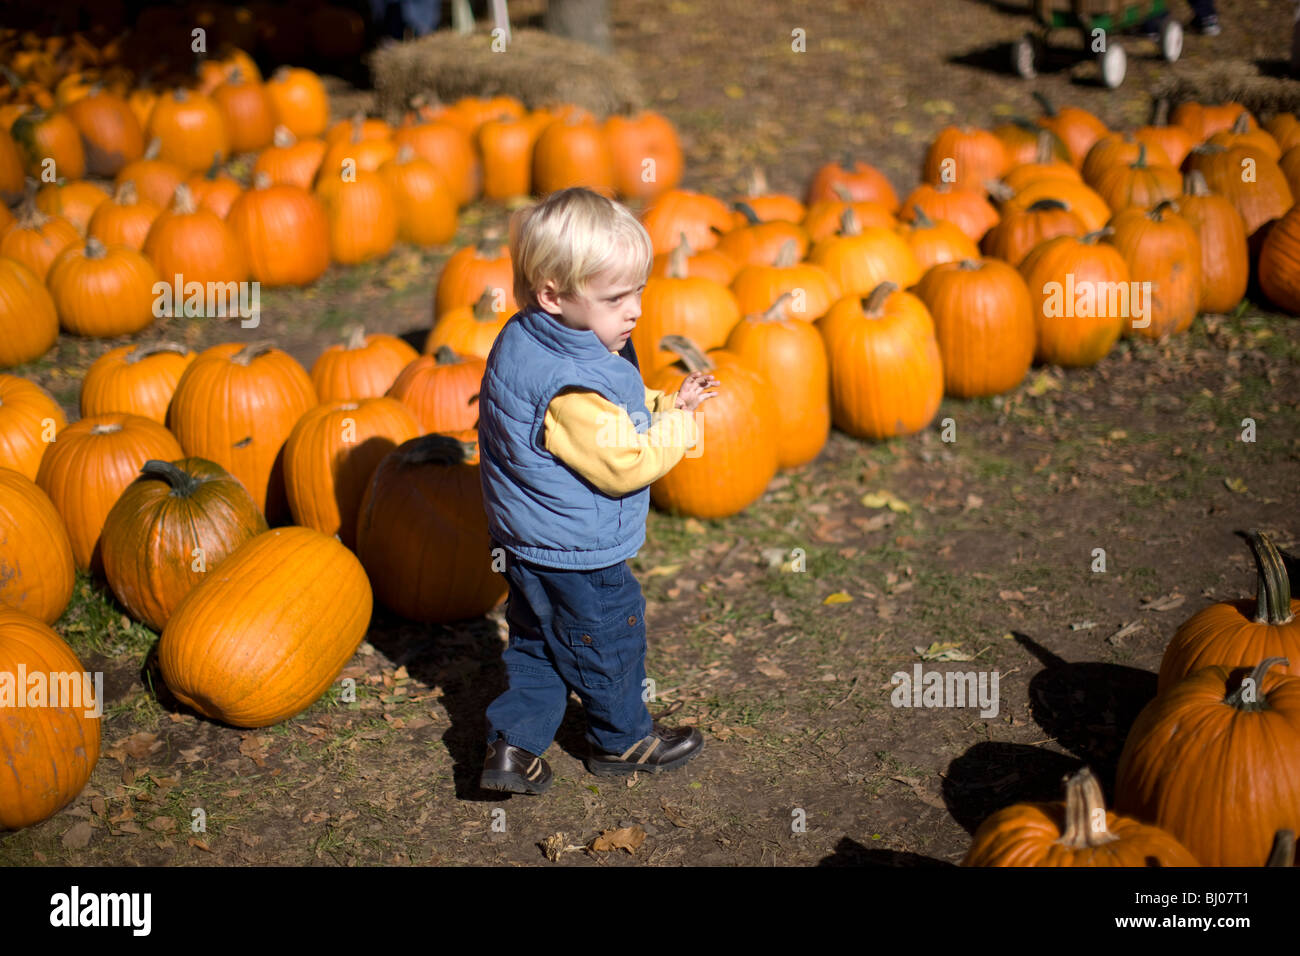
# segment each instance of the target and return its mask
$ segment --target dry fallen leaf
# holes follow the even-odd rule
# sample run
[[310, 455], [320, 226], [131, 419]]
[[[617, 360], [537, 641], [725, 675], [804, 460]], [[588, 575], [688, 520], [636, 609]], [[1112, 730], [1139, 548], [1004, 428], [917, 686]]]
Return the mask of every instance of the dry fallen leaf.
[[62, 837], [62, 843], [65, 848], [72, 849], [80, 849], [86, 847], [90, 841], [93, 829], [88, 821], [82, 821], [71, 827]]
[[860, 500], [865, 507], [875, 509], [887, 507], [892, 511], [900, 513], [910, 513], [910, 506], [897, 497], [893, 493], [886, 490], [881, 490], [876, 492], [864, 495]]
[[588, 850], [594, 852], [606, 852], [619, 849], [625, 849], [631, 855], [643, 844], [647, 835], [641, 826], [633, 826], [604, 831], [588, 845]]
[[120, 743], [120, 747], [133, 757], [137, 759], [144, 759], [155, 747], [158, 735], [154, 733], [141, 731], [128, 737]]
[[1176, 591], [1141, 603], [1140, 610], [1168, 611], [1181, 606], [1185, 601], [1185, 596]]
[[755, 667], [759, 672], [768, 677], [774, 679], [783, 679], [789, 677], [788, 673], [778, 666], [773, 664], [760, 664]]
[[822, 602], [823, 605], [831, 605], [851, 602], [853, 600], [852, 596], [845, 592], [835, 592], [827, 596]]
[[973, 655], [959, 650], [961, 642], [939, 642], [935, 641], [928, 648], [914, 647], [914, 651], [925, 661], [941, 662], [952, 661], [968, 661], [973, 659]]

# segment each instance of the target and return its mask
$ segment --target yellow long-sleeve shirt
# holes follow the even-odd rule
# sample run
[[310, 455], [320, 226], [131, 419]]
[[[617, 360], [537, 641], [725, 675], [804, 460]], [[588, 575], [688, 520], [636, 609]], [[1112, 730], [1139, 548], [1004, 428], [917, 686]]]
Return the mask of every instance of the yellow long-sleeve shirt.
[[673, 407], [677, 394], [645, 388], [645, 403], [652, 416], [646, 432], [637, 433], [629, 413], [592, 390], [570, 387], [559, 392], [548, 405], [545, 420], [544, 440], [546, 449], [606, 494], [616, 497], [641, 489], [669, 472], [697, 441], [695, 417], [691, 412]]

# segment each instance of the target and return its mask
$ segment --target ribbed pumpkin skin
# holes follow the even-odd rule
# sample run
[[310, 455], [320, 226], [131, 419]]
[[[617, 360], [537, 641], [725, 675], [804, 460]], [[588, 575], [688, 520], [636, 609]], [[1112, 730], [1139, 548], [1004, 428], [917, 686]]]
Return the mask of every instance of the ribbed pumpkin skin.
[[377, 172], [359, 168], [355, 172], [355, 180], [345, 181], [335, 176], [321, 176], [316, 193], [324, 208], [329, 225], [331, 259], [342, 264], [356, 264], [386, 255], [396, 242], [398, 230], [398, 211], [391, 188]]
[[160, 209], [164, 209], [170, 204], [176, 187], [185, 180], [187, 171], [174, 163], [146, 156], [124, 166], [115, 179], [115, 185], [119, 187], [129, 181], [134, 183], [140, 197], [153, 203]]
[[274, 348], [245, 349], [236, 342], [214, 346], [199, 355], [185, 372], [176, 389], [168, 420], [187, 457], [202, 457], [220, 465], [241, 481], [264, 514], [273, 522], [287, 510], [280, 457], [282, 446], [299, 418], [318, 402], [308, 374], [287, 354]]
[[[667, 118], [653, 111], [644, 111], [629, 117], [614, 115], [605, 120], [603, 131], [611, 154], [614, 187], [621, 196], [649, 200], [678, 185], [683, 172], [683, 156], [675, 128]], [[645, 159], [654, 159], [654, 176], [647, 182], [643, 176]]]
[[354, 546], [358, 510], [370, 478], [380, 461], [400, 444], [421, 434], [421, 427], [414, 414], [396, 398], [381, 397], [316, 406], [301, 417], [286, 442], [284, 457], [285, 486], [295, 523], [332, 535], [336, 533], [347, 547]]
[[1214, 604], [1199, 611], [1180, 626], [1165, 650], [1160, 669], [1157, 694], [1162, 694], [1189, 675], [1209, 666], [1218, 665], [1228, 668], [1248, 667], [1269, 657], [1284, 657], [1290, 661], [1290, 666], [1276, 665], [1271, 672], [1275, 674], [1287, 674], [1300, 679], [1300, 599], [1291, 599], [1290, 612], [1296, 616], [1290, 623], [1277, 625], [1254, 622], [1258, 604], [1252, 598]]
[[1140, 328], [1134, 324], [1136, 318], [1125, 324], [1124, 334], [1154, 339], [1186, 331], [1196, 316], [1201, 295], [1201, 247], [1194, 228], [1164, 203], [1152, 210], [1130, 208], [1117, 213], [1111, 223], [1114, 233], [1106, 238], [1123, 256], [1135, 281], [1153, 283], [1147, 302], [1149, 324]]
[[340, 542], [309, 528], [287, 527], [266, 532], [243, 544], [182, 601], [167, 624], [158, 647], [158, 661], [166, 684], [179, 701], [206, 716], [238, 727], [261, 727], [284, 721], [312, 705], [337, 677], [366, 634], [373, 605], [371, 586], [359, 561]]
[[359, 332], [345, 345], [331, 345], [318, 357], [311, 370], [311, 378], [322, 403], [384, 396], [404, 368], [419, 356], [414, 348], [396, 336]]
[[1100, 847], [1075, 849], [1059, 843], [1065, 824], [1065, 803], [1021, 803], [997, 811], [983, 822], [974, 836], [972, 845], [961, 865], [965, 867], [1147, 867], [1153, 857], [1159, 867], [1194, 867], [1200, 865], [1195, 857], [1176, 839], [1158, 828], [1110, 811], [1106, 812], [1106, 829], [1120, 839]]
[[858, 234], [832, 236], [818, 242], [808, 255], [808, 261], [826, 269], [844, 296], [866, 296], [883, 281], [893, 281], [903, 289], [912, 286], [921, 278], [922, 270], [908, 243], [892, 229], [881, 227], [867, 227]]
[[1066, 203], [1083, 223], [1086, 231], [1090, 232], [1102, 229], [1111, 218], [1112, 211], [1104, 199], [1084, 183], [1065, 179], [1053, 178], [1034, 181], [1020, 189], [1008, 200], [1002, 204], [1003, 215], [1014, 209], [1026, 209], [1042, 199], [1054, 199]]
[[160, 160], [175, 164], [187, 172], [199, 172], [208, 168], [214, 161], [223, 162], [230, 150], [230, 140], [224, 119], [215, 103], [207, 96], [193, 91], [177, 90], [160, 98], [150, 116], [146, 136], [150, 139], [156, 137], [161, 140]]
[[1031, 298], [1023, 280], [1015, 268], [995, 258], [940, 264], [929, 270], [918, 285], [917, 294], [925, 303], [933, 319], [942, 362], [946, 394], [964, 398], [1001, 394], [1019, 385], [1032, 363], [1036, 334]]
[[483, 177], [482, 165], [474, 148], [474, 143], [467, 132], [447, 122], [430, 122], [404, 125], [393, 134], [393, 141], [399, 149], [408, 144], [417, 155], [433, 164], [459, 207], [473, 201], [480, 191]]
[[[219, 465], [193, 457], [168, 463], [197, 480], [197, 486], [192, 492], [174, 491], [171, 483], [156, 474], [142, 474], [122, 493], [105, 520], [101, 547], [105, 575], [116, 597], [133, 617], [160, 633], [180, 601], [240, 545], [268, 529], [264, 518], [244, 487]], [[203, 571], [195, 570], [197, 548], [201, 553]]]
[[296, 140], [286, 127], [276, 133], [276, 145], [261, 151], [253, 167], [253, 174], [266, 173], [272, 184], [294, 185], [306, 191], [311, 189], [328, 147], [324, 140], [317, 138]]
[[983, 239], [981, 246], [985, 254], [1001, 259], [1017, 268], [1032, 250], [1040, 244], [1061, 235], [1080, 236], [1084, 234], [1084, 225], [1081, 219], [1061, 202], [1047, 199], [1035, 207], [1007, 210], [1002, 219]]
[[146, 199], [139, 198], [132, 183], [125, 183], [119, 187], [113, 199], [98, 206], [88, 223], [87, 236], [98, 239], [107, 246], [125, 245], [138, 251], [142, 249], [150, 228], [161, 212], [161, 208]]
[[75, 582], [75, 568], [67, 530], [52, 501], [35, 483], [11, 469], [0, 467], [0, 607], [21, 611], [48, 624], [53, 624], [67, 607]]
[[987, 232], [996, 225], [1000, 218], [998, 211], [990, 204], [982, 190], [955, 188], [948, 184], [931, 185], [923, 183], [910, 193], [903, 203], [899, 220], [911, 222], [918, 207], [932, 221], [944, 220], [953, 223], [977, 244]]
[[507, 318], [519, 309], [513, 294], [513, 268], [507, 244], [484, 240], [476, 245], [464, 247], [456, 252], [448, 259], [438, 280], [435, 297], [435, 320], [452, 309], [476, 303], [482, 296], [485, 289], [500, 290], [502, 297], [502, 310]]
[[443, 183], [435, 167], [427, 159], [399, 152], [398, 156], [379, 167], [379, 173], [388, 186], [395, 202], [398, 220], [398, 238], [402, 241], [422, 245], [432, 245], [450, 242], [455, 236], [458, 219], [454, 197]]
[[227, 222], [247, 257], [252, 278], [269, 286], [309, 284], [321, 276], [330, 264], [329, 223], [320, 201], [312, 194], [296, 186], [279, 184], [252, 188], [243, 193], [231, 206]]
[[35, 482], [41, 461], [47, 449], [47, 441], [53, 443], [58, 432], [66, 426], [67, 420], [59, 404], [39, 385], [17, 376], [0, 373], [0, 462]]
[[[1189, 155], [1186, 164], [1187, 169], [1198, 171], [1204, 176], [1211, 191], [1229, 199], [1241, 215], [1248, 236], [1252, 236], [1269, 221], [1283, 216], [1294, 204], [1295, 200], [1286, 177], [1278, 163], [1254, 147], [1238, 145], [1226, 148], [1206, 145], [1193, 150]], [[1248, 182], [1242, 180], [1244, 161], [1251, 161], [1256, 179]]]
[[1269, 299], [1281, 308], [1293, 315], [1300, 315], [1300, 210], [1292, 208], [1270, 231], [1263, 244], [1260, 254], [1258, 269], [1260, 285]]
[[1179, 199], [1180, 213], [1196, 232], [1201, 248], [1201, 271], [1202, 275], [1200, 311], [1213, 313], [1227, 313], [1236, 307], [1244, 297], [1249, 279], [1250, 264], [1247, 236], [1240, 215], [1228, 199], [1207, 193], [1203, 194], [1185, 195]]
[[484, 309], [477, 305], [462, 305], [450, 309], [437, 318], [423, 346], [423, 354], [430, 355], [436, 353], [438, 349], [444, 346], [451, 348], [458, 354], [477, 357], [486, 360], [497, 337], [508, 322], [513, 313], [509, 311], [494, 312], [490, 308]]
[[387, 393], [410, 410], [419, 424], [418, 434], [458, 431], [477, 428], [479, 414], [477, 400], [487, 363], [481, 356], [456, 353], [452, 354], [419, 356], [404, 368]]
[[539, 194], [544, 195], [566, 188], [582, 186], [610, 197], [614, 196], [615, 186], [613, 157], [603, 129], [590, 119], [573, 116], [566, 120], [558, 120], [545, 128], [534, 145], [532, 175], [533, 184]]
[[1260, 866], [1266, 860], [1277, 829], [1300, 830], [1300, 685], [1300, 678], [1283, 675], [1274, 668], [1259, 682], [1257, 698], [1267, 704], [1263, 711], [1249, 712], [1224, 704], [1233, 670], [1213, 665], [1188, 676], [1151, 701], [1133, 724], [1119, 761], [1116, 783], [1116, 811], [1153, 822], [1179, 839], [1204, 866]]
[[935, 265], [970, 258], [978, 258], [979, 250], [974, 242], [954, 224], [944, 221], [931, 222], [927, 219], [925, 225], [918, 221], [897, 226], [896, 231], [908, 244], [916, 259], [922, 275]]
[[153, 288], [159, 277], [152, 263], [140, 252], [121, 246], [106, 249], [92, 238], [85, 246], [72, 245], [51, 265], [47, 280], [63, 328], [72, 334], [96, 337], [111, 337], [132, 334], [153, 324], [155, 295]]
[[1001, 140], [990, 131], [972, 127], [949, 126], [941, 130], [931, 144], [925, 159], [922, 177], [924, 181], [933, 184], [949, 182], [958, 186], [982, 191], [986, 181], [999, 179], [1009, 167], [1010, 159]]
[[49, 495], [67, 526], [77, 568], [95, 571], [99, 566], [99, 544], [105, 519], [119, 496], [134, 479], [145, 462], [151, 459], [174, 460], [182, 457], [181, 446], [167, 429], [155, 422], [138, 416], [120, 413], [111, 413], [79, 420], [63, 429], [42, 459], [36, 482]]
[[63, 251], [79, 242], [80, 236], [75, 226], [62, 217], [48, 216], [33, 207], [22, 210], [17, 221], [11, 224], [0, 239], [0, 255], [18, 261], [27, 267], [43, 284], [46, 280], [50, 267]]
[[725, 203], [714, 197], [687, 190], [673, 189], [659, 196], [641, 215], [641, 221], [651, 238], [653, 250], [656, 254], [670, 251], [678, 246], [683, 234], [691, 249], [698, 252], [710, 249], [717, 245], [719, 235], [732, 227], [731, 213]]
[[[838, 283], [823, 267], [809, 262], [800, 262], [789, 266], [779, 265], [747, 265], [736, 273], [730, 287], [738, 309], [735, 321], [743, 314], [761, 312], [787, 292], [801, 293], [797, 299], [793, 296], [785, 301], [782, 317], [813, 321], [822, 316], [842, 295]], [[643, 355], [638, 345], [638, 359]]]
[[183, 287], [186, 283], [240, 283], [249, 277], [249, 266], [243, 250], [235, 235], [218, 214], [207, 209], [197, 208], [188, 187], [179, 188], [175, 202], [155, 220], [143, 245], [143, 253], [149, 257], [163, 281], [171, 283], [178, 274]]
[[1076, 290], [1088, 282], [1094, 289], [1106, 287], [1102, 283], [1128, 283], [1130, 278], [1129, 268], [1120, 253], [1109, 245], [1061, 235], [1039, 245], [1025, 257], [1019, 268], [1030, 294], [1037, 330], [1036, 358], [1044, 362], [1070, 367], [1093, 365], [1107, 354], [1119, 337], [1129, 317], [1119, 314], [1109, 315], [1109, 302], [1094, 310], [1091, 316], [1063, 314], [1046, 315], [1046, 307], [1053, 300], [1048, 287], [1054, 283], [1058, 286], [1063, 307], [1076, 305], [1065, 301], [1068, 276], [1073, 275]]
[[862, 161], [850, 162], [851, 156], [841, 161], [828, 163], [819, 168], [810, 183], [806, 198], [809, 205], [820, 200], [840, 199], [836, 186], [841, 187], [852, 201], [866, 200], [880, 202], [892, 212], [899, 209], [898, 196], [892, 184], [886, 176], [874, 167]]
[[26, 363], [40, 357], [54, 345], [58, 336], [58, 319], [53, 300], [44, 286], [28, 268], [16, 260], [0, 258], [0, 368]]
[[[99, 755], [100, 718], [84, 716], [91, 707], [47, 707], [0, 707], [0, 830], [14, 830], [40, 822], [70, 803], [86, 785]], [[24, 613], [0, 608], [0, 671], [16, 675], [20, 664], [30, 673], [77, 675], [79, 685], [84, 668], [74, 652], [50, 627]]]
[[642, 296], [641, 315], [630, 337], [640, 363], [642, 377], [647, 378], [658, 370], [672, 365], [678, 359], [675, 354], [659, 346], [663, 336], [673, 334], [685, 336], [705, 350], [721, 347], [742, 315], [735, 297], [727, 288], [709, 279], [688, 277], [680, 278], [649, 278]]
[[130, 345], [117, 347], [97, 359], [86, 372], [80, 396], [81, 417], [87, 417], [113, 412], [124, 412], [141, 416], [165, 425], [167, 410], [182, 375], [197, 354], [184, 346], [161, 343], [155, 345]]
[[399, 615], [414, 621], [445, 622], [480, 616], [497, 604], [507, 593], [503, 578], [492, 571], [491, 538], [483, 506], [476, 446], [467, 451], [458, 442], [477, 440], [473, 431], [423, 436], [405, 443], [381, 462], [369, 482], [357, 520], [357, 554], [374, 584], [376, 597]]
[[776, 405], [778, 426], [777, 469], [798, 467], [816, 458], [827, 443], [830, 428], [829, 371], [825, 350], [820, 334], [812, 323], [795, 319], [767, 319], [760, 315], [749, 315], [733, 326], [724, 347], [780, 390], [781, 399]]
[[35, 196], [36, 206], [47, 214], [60, 216], [73, 224], [81, 236], [86, 235], [89, 222], [94, 212], [111, 198], [108, 190], [90, 181], [83, 180], [74, 182], [46, 184]]
[[329, 107], [328, 96], [320, 79], [311, 71], [299, 68], [281, 67], [266, 81], [265, 90], [271, 99], [277, 123], [285, 126], [298, 138], [318, 137], [326, 130], [329, 120]]
[[79, 130], [83, 145], [89, 175], [112, 178], [128, 163], [139, 158], [143, 154], [145, 144], [143, 130], [137, 118], [125, 100], [111, 93], [101, 91], [92, 93], [76, 101], [67, 108], [67, 113]]
[[817, 323], [825, 342], [830, 365], [831, 408], [834, 425], [854, 437], [879, 439], [915, 433], [930, 424], [943, 398], [944, 377], [938, 346], [933, 334], [933, 322], [921, 300], [907, 292], [895, 291], [885, 301], [879, 316], [867, 316], [860, 299], [847, 296]]
[[[698, 445], [668, 473], [650, 486], [652, 503], [667, 512], [703, 518], [719, 518], [738, 513], [760, 498], [777, 471], [778, 418], [771, 385], [732, 353], [716, 349], [707, 355], [717, 366], [711, 373], [719, 380], [715, 396], [703, 402], [695, 411], [695, 424], [699, 438]], [[686, 376], [679, 364], [654, 372], [647, 384], [653, 389], [669, 393], [679, 390]]]

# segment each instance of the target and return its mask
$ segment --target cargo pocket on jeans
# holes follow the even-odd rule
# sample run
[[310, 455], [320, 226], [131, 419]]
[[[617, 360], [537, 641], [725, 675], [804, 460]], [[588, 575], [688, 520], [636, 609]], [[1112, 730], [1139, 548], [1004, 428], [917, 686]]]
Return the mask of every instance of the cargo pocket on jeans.
[[570, 648], [574, 656], [576, 666], [584, 686], [591, 688], [610, 687], [621, 683], [631, 674], [640, 656], [645, 650], [644, 598], [639, 596], [635, 602], [630, 602], [602, 622], [589, 626], [571, 626], [566, 631]]

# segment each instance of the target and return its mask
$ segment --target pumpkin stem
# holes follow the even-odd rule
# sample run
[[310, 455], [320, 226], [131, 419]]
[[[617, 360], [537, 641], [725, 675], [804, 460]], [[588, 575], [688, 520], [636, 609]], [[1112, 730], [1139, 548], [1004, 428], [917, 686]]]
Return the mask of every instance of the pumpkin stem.
[[913, 226], [917, 229], [930, 229], [934, 228], [934, 223], [926, 214], [920, 205], [913, 205], [914, 218], [913, 219]]
[[1175, 214], [1179, 212], [1179, 206], [1173, 199], [1167, 199], [1162, 201], [1152, 208], [1148, 217], [1157, 222], [1162, 222], [1166, 213], [1173, 211]]
[[832, 183], [831, 190], [834, 194], [841, 202], [850, 203], [854, 201], [852, 193], [843, 183]]
[[189, 186], [184, 183], [179, 183], [174, 190], [171, 212], [175, 215], [190, 215], [196, 211], [193, 194]]
[[130, 180], [124, 180], [117, 188], [114, 195], [113, 200], [118, 206], [128, 206], [137, 204], [138, 200], [137, 192], [134, 181]]
[[500, 233], [494, 229], [490, 229], [485, 232], [483, 236], [476, 244], [476, 252], [478, 256], [488, 258], [496, 258], [501, 246], [500, 237]]
[[[1224, 699], [1224, 703], [1244, 712], [1256, 712], [1268, 709], [1262, 689], [1262, 684], [1267, 671], [1272, 667], [1279, 664], [1289, 667], [1289, 659], [1281, 657], [1273, 657], [1262, 660], [1244, 680], [1241, 685]], [[1245, 700], [1245, 694], [1248, 687], [1252, 690], [1252, 700]]]
[[473, 307], [473, 316], [477, 321], [484, 322], [497, 321], [497, 314], [491, 305], [494, 297], [492, 287], [485, 287], [482, 294]]
[[1048, 98], [1040, 91], [1035, 90], [1032, 94], [1033, 98], [1038, 101], [1044, 112], [1049, 118], [1053, 118], [1057, 116], [1057, 110]]
[[1292, 622], [1290, 583], [1286, 569], [1279, 552], [1268, 535], [1258, 530], [1252, 530], [1245, 534], [1257, 567], [1257, 585], [1256, 610], [1253, 622], [1277, 627]]
[[1184, 194], [1197, 197], [1208, 196], [1212, 194], [1203, 174], [1198, 170], [1191, 170], [1184, 176]]
[[780, 248], [774, 260], [773, 265], [780, 268], [790, 268], [797, 264], [799, 260], [798, 242], [794, 239], [787, 239]]
[[793, 297], [792, 292], [788, 291], [782, 294], [775, 300], [771, 306], [761, 314], [760, 320], [764, 322], [779, 321], [784, 317], [784, 313], [786, 302]]
[[90, 434], [95, 435], [113, 434], [122, 431], [122, 424], [115, 422], [111, 423], [99, 424], [91, 427]]
[[213, 155], [213, 159], [204, 175], [205, 180], [210, 181], [215, 181], [221, 167], [221, 155], [219, 151], [214, 151]]
[[895, 292], [899, 289], [898, 284], [887, 280], [875, 287], [869, 295], [861, 300], [862, 308], [865, 316], [869, 318], [877, 318], [882, 315], [884, 302]]
[[203, 483], [196, 477], [175, 464], [155, 459], [150, 459], [144, 463], [140, 470], [140, 476], [147, 478], [157, 478], [166, 482], [171, 486], [170, 497], [191, 498]]
[[1035, 160], [1038, 164], [1047, 164], [1052, 163], [1055, 157], [1053, 140], [1056, 138], [1052, 132], [1044, 128], [1040, 132], [1037, 139]]
[[35, 204], [34, 197], [29, 195], [20, 206], [17, 227], [22, 229], [39, 231], [51, 218]]
[[1130, 166], [1131, 169], [1144, 169], [1147, 167], [1146, 156], [1146, 145], [1144, 141], [1139, 141], [1138, 145], [1139, 149], [1137, 158]]
[[436, 364], [440, 366], [445, 365], [457, 364], [460, 360], [458, 355], [450, 345], [443, 344], [439, 346], [434, 355]]
[[147, 346], [134, 346], [126, 353], [124, 360], [126, 364], [134, 364], [153, 355], [165, 352], [171, 352], [182, 355], [187, 355], [191, 352], [188, 347], [175, 343], [162, 342]]
[[1102, 228], [1086, 234], [1080, 238], [1080, 241], [1089, 244], [1093, 244], [1101, 240], [1106, 237], [1114, 234], [1114, 229], [1108, 225]]
[[346, 350], [358, 350], [366, 348], [366, 335], [364, 325], [358, 324], [350, 329], [348, 339], [346, 345]]
[[669, 278], [679, 279], [688, 277], [688, 258], [691, 252], [685, 233], [681, 231], [678, 245], [670, 252], [668, 261], [667, 274]]
[[760, 167], [756, 166], [751, 168], [747, 181], [747, 185], [746, 192], [748, 196], [753, 197], [765, 195], [768, 191], [768, 184], [763, 170]]
[[688, 372], [705, 371], [711, 371], [716, 368], [715, 363], [689, 339], [682, 335], [670, 334], [663, 337], [659, 343], [659, 348], [675, 353]]
[[298, 141], [289, 128], [283, 125], [277, 125], [274, 130], [273, 137], [273, 145], [278, 148], [284, 149], [293, 145]]
[[856, 236], [861, 234], [861, 225], [852, 207], [850, 206], [844, 210], [840, 218], [840, 234], [846, 236]]
[[92, 237], [87, 240], [84, 251], [86, 259], [102, 259], [106, 254], [106, 249], [103, 243], [99, 239]]
[[1162, 96], [1153, 100], [1152, 109], [1151, 125], [1162, 127], [1168, 125], [1170, 109], [1170, 102], [1168, 98]]
[[1245, 109], [1238, 115], [1231, 128], [1231, 132], [1236, 135], [1242, 135], [1249, 132], [1248, 118]]
[[741, 201], [736, 201], [732, 203], [732, 208], [742, 213], [745, 217], [749, 226], [760, 225], [762, 221], [753, 208], [748, 203]]
[[462, 441], [448, 434], [436, 433], [409, 440], [397, 449], [395, 453], [401, 465], [422, 465], [426, 464], [449, 465], [463, 464], [475, 454], [477, 443]]
[[1274, 842], [1266, 864], [1267, 867], [1290, 867], [1295, 865], [1295, 850], [1296, 836], [1293, 830], [1281, 829], [1276, 832]]
[[269, 352], [274, 348], [270, 342], [260, 342], [247, 344], [238, 352], [231, 356], [230, 360], [239, 365], [247, 367], [257, 358]]
[[1056, 843], [1072, 849], [1081, 849], [1099, 847], [1120, 839], [1107, 829], [1105, 806], [1101, 787], [1090, 768], [1085, 767], [1065, 779], [1066, 802], [1064, 831]]
[[850, 172], [854, 172], [855, 164], [851, 150], [846, 150], [840, 160], [840, 165], [843, 170]]
[[985, 191], [993, 198], [1000, 202], [1005, 203], [1014, 197], [1015, 191], [1003, 181], [994, 179], [996, 180], [986, 180], [983, 184]]
[[253, 189], [266, 189], [272, 185], [270, 174], [263, 170], [255, 173], [253, 177], [252, 183]]
[[408, 143], [404, 143], [399, 148], [395, 158], [398, 165], [404, 165], [410, 163], [415, 157], [415, 152], [413, 147]]
[[976, 259], [967, 258], [962, 260], [959, 265], [959, 269], [966, 271], [978, 271], [984, 267], [983, 261]]

